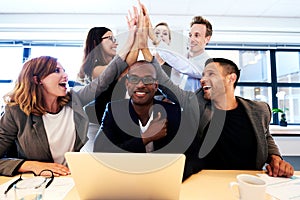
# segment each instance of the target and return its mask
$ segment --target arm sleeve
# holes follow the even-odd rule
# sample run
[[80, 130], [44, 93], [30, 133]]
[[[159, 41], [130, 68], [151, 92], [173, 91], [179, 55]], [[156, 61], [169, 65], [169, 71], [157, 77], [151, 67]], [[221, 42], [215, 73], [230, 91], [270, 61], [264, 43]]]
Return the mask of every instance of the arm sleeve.
[[157, 72], [157, 78], [159, 82], [159, 87], [161, 91], [166, 97], [172, 101], [180, 104], [181, 108], [185, 108], [192, 104], [197, 106], [197, 98], [194, 92], [186, 91], [183, 90], [173, 83], [162, 69], [156, 59], [153, 59], [152, 63], [154, 66]]
[[202, 76], [202, 71], [201, 71], [191, 62], [186, 58], [179, 54], [168, 49], [167, 45], [166, 44], [162, 45], [160, 45], [164, 42], [161, 42], [159, 46], [156, 49], [157, 52], [162, 59], [166, 62], [173, 68], [179, 72], [190, 76], [194, 78], [200, 79]]
[[275, 142], [269, 131], [269, 129], [266, 134], [266, 138], [268, 146], [268, 163], [270, 159], [271, 154], [272, 155], [277, 155], [282, 158], [281, 154], [278, 147]]
[[9, 153], [13, 152], [14, 150], [13, 154], [17, 154], [17, 149], [13, 149], [15, 140], [17, 133], [17, 126], [14, 119], [9, 106], [7, 106], [6, 105], [4, 114], [1, 116], [0, 121], [0, 174], [3, 175], [8, 176], [12, 176], [16, 174], [20, 166], [24, 161], [23, 159], [13, 158], [11, 158]]
[[89, 84], [82, 88], [82, 87], [78, 89], [76, 87], [72, 90], [77, 93], [80, 99], [83, 106], [87, 104], [93, 100], [97, 97], [103, 92], [107, 90], [109, 86], [113, 83], [113, 81], [117, 79], [126, 68], [128, 66], [126, 62], [121, 59], [122, 58], [117, 55], [116, 55], [113, 60], [112, 60], [104, 71], [95, 79]]
[[[122, 130], [115, 121], [111, 109], [111, 103], [109, 103], [105, 112], [102, 123], [101, 128], [97, 135], [95, 139], [94, 146], [94, 152], [145, 152], [145, 145], [144, 145], [141, 137], [133, 137], [141, 134], [137, 133], [131, 133], [133, 132], [128, 133], [128, 131], [136, 130], [133, 128], [131, 128], [127, 126], [126, 125], [127, 129], [126, 130]], [[131, 134], [133, 135], [128, 135]]]
[[185, 131], [187, 139], [188, 138], [194, 138], [197, 132], [200, 119], [200, 111], [197, 93], [189, 91], [185, 91], [181, 89], [176, 85], [172, 82], [162, 69], [158, 62], [154, 59], [153, 60], [153, 65], [154, 65], [157, 72], [157, 77], [159, 84], [159, 88], [162, 93], [170, 100], [176, 103], [178, 103], [182, 111], [180, 128], [182, 127], [186, 127]]
[[271, 155], [277, 155], [281, 157], [282, 158], [281, 154], [278, 147], [275, 142], [271, 134], [270, 135], [269, 126], [271, 119], [271, 111], [270, 106], [266, 103], [264, 103], [266, 107], [266, 112], [268, 112], [267, 115], [269, 117], [265, 117], [266, 122], [265, 123], [267, 127], [265, 135], [268, 147], [268, 157], [267, 161], [269, 164]]

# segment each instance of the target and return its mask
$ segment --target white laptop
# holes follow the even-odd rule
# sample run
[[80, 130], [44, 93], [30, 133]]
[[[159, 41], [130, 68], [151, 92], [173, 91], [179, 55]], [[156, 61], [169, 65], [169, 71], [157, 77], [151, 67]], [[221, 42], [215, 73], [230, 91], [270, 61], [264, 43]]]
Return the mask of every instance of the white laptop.
[[182, 154], [167, 154], [145, 153], [102, 153], [80, 152], [67, 152], [65, 156], [75, 183], [75, 185], [81, 200], [98, 200], [102, 199], [109, 200], [132, 200], [136, 199], [141, 200], [151, 199], [162, 200], [175, 200], [179, 199], [185, 160], [185, 156]]

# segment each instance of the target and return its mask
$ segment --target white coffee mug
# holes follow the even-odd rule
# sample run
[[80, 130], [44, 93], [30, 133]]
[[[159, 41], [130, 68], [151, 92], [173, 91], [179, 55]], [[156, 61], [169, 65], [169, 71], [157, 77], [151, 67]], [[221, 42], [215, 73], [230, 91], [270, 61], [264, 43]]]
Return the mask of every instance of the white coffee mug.
[[[230, 188], [236, 197], [241, 200], [264, 200], [266, 197], [266, 182], [258, 177], [253, 175], [245, 174], [239, 174], [241, 175], [237, 175], [237, 182], [231, 182], [230, 184]], [[234, 193], [234, 186], [238, 186], [239, 194], [238, 196], [237, 193]]]

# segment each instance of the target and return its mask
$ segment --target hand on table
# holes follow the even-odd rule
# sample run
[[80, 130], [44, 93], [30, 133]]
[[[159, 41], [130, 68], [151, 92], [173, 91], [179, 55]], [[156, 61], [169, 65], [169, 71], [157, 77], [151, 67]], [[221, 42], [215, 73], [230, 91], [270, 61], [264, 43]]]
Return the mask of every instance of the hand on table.
[[18, 171], [19, 172], [23, 173], [24, 172], [32, 171], [36, 174], [38, 174], [43, 170], [47, 169], [52, 171], [54, 174], [54, 176], [65, 176], [70, 174], [70, 172], [69, 168], [63, 165], [56, 163], [50, 163], [35, 161], [25, 161], [21, 166]]
[[294, 172], [294, 170], [293, 166], [289, 163], [281, 159], [282, 158], [276, 155], [271, 155], [271, 162], [266, 166], [267, 172], [269, 176], [277, 177], [281, 177], [281, 176], [285, 177], [289, 177], [293, 176]]

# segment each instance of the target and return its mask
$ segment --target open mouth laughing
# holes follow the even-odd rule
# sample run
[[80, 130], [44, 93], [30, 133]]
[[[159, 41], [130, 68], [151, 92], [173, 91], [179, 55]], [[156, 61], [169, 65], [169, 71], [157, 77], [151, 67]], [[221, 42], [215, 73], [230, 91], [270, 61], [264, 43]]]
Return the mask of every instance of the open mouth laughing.
[[66, 88], [67, 86], [67, 82], [63, 82], [59, 83], [59, 86]]
[[204, 91], [205, 90], [207, 90], [211, 89], [211, 86], [203, 86]]

